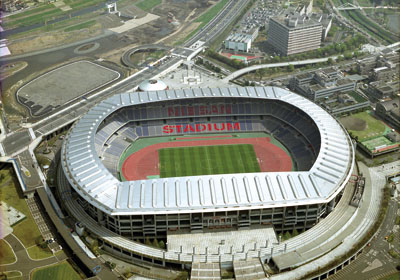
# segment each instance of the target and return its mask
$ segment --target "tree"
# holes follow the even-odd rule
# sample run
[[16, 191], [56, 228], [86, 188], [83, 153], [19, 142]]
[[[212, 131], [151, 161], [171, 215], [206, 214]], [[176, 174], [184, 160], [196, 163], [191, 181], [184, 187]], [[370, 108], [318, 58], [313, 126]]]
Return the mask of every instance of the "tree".
[[330, 56], [330, 59], [329, 57], [327, 61], [328, 65], [332, 65], [333, 64], [333, 60]]
[[294, 70], [295, 69], [293, 64], [290, 64], [288, 67], [289, 72], [293, 72]]
[[256, 69], [256, 73], [259, 79], [259, 81], [261, 81], [266, 72], [266, 69], [262, 68], [257, 70]]
[[159, 245], [157, 238], [154, 238], [153, 242], [152, 243], [153, 247], [157, 247], [158, 249]]
[[149, 238], [150, 237], [146, 237], [145, 241], [145, 245], [151, 246], [152, 244]]
[[160, 240], [159, 244], [159, 248], [164, 249], [165, 249], [165, 244], [163, 240]]

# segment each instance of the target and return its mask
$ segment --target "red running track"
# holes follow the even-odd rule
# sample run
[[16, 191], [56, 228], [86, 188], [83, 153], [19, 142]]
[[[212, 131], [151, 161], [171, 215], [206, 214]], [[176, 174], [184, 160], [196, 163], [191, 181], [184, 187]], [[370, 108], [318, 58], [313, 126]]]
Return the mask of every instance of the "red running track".
[[190, 137], [184, 137], [176, 138], [176, 140], [194, 140], [199, 139], [216, 138], [230, 138], [233, 136], [231, 135], [225, 135], [221, 136], [206, 136]]
[[250, 138], [206, 140], [197, 141], [171, 142], [160, 143], [148, 146], [130, 155], [124, 162], [121, 169], [124, 178], [129, 181], [147, 179], [147, 176], [156, 175], [160, 175], [159, 164], [158, 150], [165, 148], [191, 146], [201, 146], [243, 144], [252, 144], [259, 162], [261, 172], [267, 172], [292, 171], [292, 162], [290, 156], [283, 150], [270, 142], [270, 138], [266, 137], [258, 137], [256, 138]]

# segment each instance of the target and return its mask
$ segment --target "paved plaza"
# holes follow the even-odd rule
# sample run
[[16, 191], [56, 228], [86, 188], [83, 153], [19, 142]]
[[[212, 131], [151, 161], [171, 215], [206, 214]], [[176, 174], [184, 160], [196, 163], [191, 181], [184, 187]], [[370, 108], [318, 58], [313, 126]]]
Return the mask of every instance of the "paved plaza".
[[[176, 233], [168, 232], [168, 251], [180, 252], [182, 245], [182, 252], [187, 253], [193, 253], [193, 247], [195, 247], [195, 254], [205, 254], [207, 249], [207, 254], [217, 254], [219, 249], [221, 254], [230, 254], [232, 246], [233, 253], [247, 251], [255, 249], [253, 248], [267, 247], [272, 245], [272, 243], [277, 243], [276, 235], [272, 227], [264, 227], [257, 229], [253, 229], [221, 231], [215, 231], [203, 233]], [[268, 246], [266, 245], [268, 241]]]

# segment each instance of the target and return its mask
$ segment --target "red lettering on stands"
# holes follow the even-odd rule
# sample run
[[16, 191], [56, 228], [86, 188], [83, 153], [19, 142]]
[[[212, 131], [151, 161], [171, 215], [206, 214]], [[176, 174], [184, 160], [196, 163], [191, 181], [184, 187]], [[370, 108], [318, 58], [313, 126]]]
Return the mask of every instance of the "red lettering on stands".
[[188, 132], [190, 129], [191, 132], [195, 132], [194, 128], [189, 124], [187, 125], [186, 126], [184, 130], [184, 132]]
[[[204, 124], [196, 124], [196, 132], [201, 132], [206, 130], [206, 125]], [[201, 125], [201, 129], [200, 127]]]
[[179, 133], [196, 132], [211, 131], [209, 132], [216, 131], [231, 131], [240, 130], [240, 123], [236, 122], [237, 123], [216, 123], [198, 124], [192, 125], [194, 124], [180, 125], [164, 125], [163, 128], [163, 133]]
[[199, 105], [199, 114], [202, 115], [206, 115], [208, 113], [207, 110], [206, 106], [201, 105], [200, 107]]
[[222, 131], [225, 130], [225, 123], [221, 123], [221, 128], [218, 128], [218, 124], [216, 123], [214, 123], [214, 129], [218, 131]]
[[231, 111], [232, 107], [231, 109], [231, 104], [227, 104], [225, 108], [226, 114], [231, 114], [232, 110]]
[[228, 132], [230, 130], [240, 130], [240, 123], [236, 122], [238, 123], [234, 123], [232, 126], [232, 123], [227, 123], [227, 128]]
[[207, 105], [189, 106], [182, 106], [168, 107], [168, 116], [192, 116], [196, 115], [196, 108], [198, 108], [198, 115], [225, 114], [231, 114], [232, 112], [232, 108], [230, 104], [226, 105], [222, 104], [220, 105], [213, 105], [205, 106]]
[[173, 131], [173, 126], [169, 125], [165, 125], [163, 128], [163, 132], [166, 133], [172, 133]]

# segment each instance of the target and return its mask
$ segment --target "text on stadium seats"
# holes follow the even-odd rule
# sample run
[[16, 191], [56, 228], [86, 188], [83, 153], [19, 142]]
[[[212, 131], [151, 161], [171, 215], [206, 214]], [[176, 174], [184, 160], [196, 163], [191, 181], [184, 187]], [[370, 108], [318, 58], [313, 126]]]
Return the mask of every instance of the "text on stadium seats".
[[168, 116], [190, 116], [205, 115], [226, 114], [231, 114], [232, 112], [232, 108], [230, 104], [221, 104], [219, 105], [210, 105], [188, 106], [180, 106], [168, 107]]
[[240, 130], [240, 125], [239, 121], [234, 123], [217, 123], [197, 124], [175, 125], [164, 125], [163, 128], [163, 133], [188, 133], [193, 132], [214, 131], [231, 131]]

